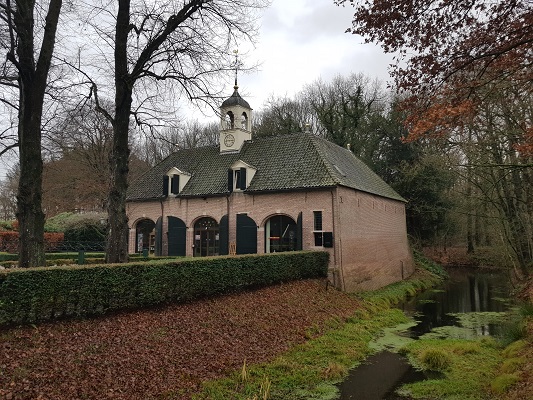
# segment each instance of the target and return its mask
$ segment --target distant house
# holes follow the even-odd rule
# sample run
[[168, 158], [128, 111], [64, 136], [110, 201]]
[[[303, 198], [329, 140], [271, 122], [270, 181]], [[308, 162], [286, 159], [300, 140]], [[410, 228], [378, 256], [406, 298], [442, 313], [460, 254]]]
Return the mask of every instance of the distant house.
[[405, 200], [348, 150], [321, 138], [306, 133], [252, 139], [251, 124], [252, 108], [239, 94], [237, 85], [234, 94], [221, 104], [220, 146], [178, 150], [150, 170], [130, 186], [127, 197], [127, 210], [130, 226], [129, 248], [132, 253], [148, 249], [159, 255], [192, 256], [196, 257], [235, 254], [267, 253], [298, 250], [327, 250], [330, 254], [330, 279], [338, 288], [348, 291], [375, 289], [405, 278], [413, 272], [413, 263], [406, 232]]

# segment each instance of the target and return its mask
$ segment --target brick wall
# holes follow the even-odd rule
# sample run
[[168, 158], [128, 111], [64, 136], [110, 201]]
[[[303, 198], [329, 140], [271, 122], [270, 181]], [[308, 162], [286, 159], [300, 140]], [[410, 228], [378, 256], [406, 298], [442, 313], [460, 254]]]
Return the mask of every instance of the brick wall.
[[[246, 194], [237, 191], [228, 196], [183, 199], [171, 197], [166, 198], [161, 201], [131, 202], [127, 203], [127, 211], [131, 228], [129, 246], [131, 252], [135, 249], [135, 226], [138, 221], [147, 218], [155, 222], [162, 215], [163, 227], [163, 254], [167, 251], [167, 216], [173, 216], [182, 219], [187, 226], [186, 255], [193, 256], [194, 224], [199, 218], [210, 217], [219, 222], [223, 215], [229, 214], [229, 242], [236, 242], [236, 214], [245, 213], [254, 220], [258, 227], [258, 253], [265, 253], [265, 223], [271, 216], [281, 214], [290, 216], [295, 222], [302, 211], [303, 250], [317, 249], [330, 251], [330, 279], [338, 287], [348, 291], [374, 289], [399, 280], [410, 275], [413, 269], [412, 257], [408, 246], [405, 225], [405, 209], [403, 203], [356, 191], [346, 188], [337, 189], [264, 194]], [[314, 247], [314, 220], [313, 211], [322, 211], [322, 231], [333, 232], [334, 244], [333, 248]]]
[[376, 289], [410, 276], [414, 270], [412, 255], [408, 244], [404, 203], [345, 188], [338, 188], [336, 205], [338, 212], [336, 222], [336, 230], [339, 241], [339, 262], [342, 266], [341, 282], [345, 291], [367, 290]]
[[[332, 191], [316, 191], [284, 193], [260, 194], [251, 195], [236, 191], [228, 197], [225, 196], [183, 199], [170, 197], [161, 201], [131, 202], [127, 203], [127, 211], [130, 227], [130, 236], [129, 247], [132, 252], [135, 248], [135, 226], [138, 221], [147, 218], [155, 222], [159, 217], [163, 216], [163, 252], [167, 247], [167, 216], [173, 216], [182, 219], [187, 227], [187, 236], [186, 255], [193, 256], [194, 223], [200, 218], [209, 216], [219, 222], [223, 215], [229, 214], [229, 242], [236, 242], [236, 214], [245, 213], [257, 223], [258, 229], [258, 253], [265, 253], [265, 234], [264, 229], [266, 221], [272, 216], [281, 214], [286, 215], [297, 221], [299, 212], [302, 212], [303, 237], [303, 249], [314, 249], [313, 220], [313, 211], [323, 211], [323, 230], [333, 231], [332, 208]], [[330, 255], [333, 259], [333, 249]]]

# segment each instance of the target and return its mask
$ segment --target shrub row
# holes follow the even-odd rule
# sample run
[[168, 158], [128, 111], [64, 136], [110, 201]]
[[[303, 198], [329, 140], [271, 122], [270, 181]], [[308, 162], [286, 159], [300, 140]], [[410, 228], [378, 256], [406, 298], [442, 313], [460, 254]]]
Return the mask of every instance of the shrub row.
[[[46, 253], [45, 256], [47, 266], [76, 264], [79, 256], [79, 252], [63, 252], [61, 253]], [[101, 252], [85, 252], [84, 255], [85, 264], [103, 264], [105, 259], [105, 254]], [[0, 266], [10, 267], [18, 265], [18, 254], [4, 253], [0, 253]], [[141, 254], [130, 254], [129, 257], [130, 261], [135, 261], [133, 260], [142, 261], [168, 259], [176, 260], [177, 256], [159, 256], [155, 257], [153, 256], [145, 257]]]
[[257, 287], [292, 280], [327, 276], [328, 252], [292, 252], [286, 253], [193, 259], [178, 261], [160, 260], [151, 262], [75, 267], [17, 269], [0, 271], [0, 325], [31, 323], [57, 318], [96, 315], [115, 310], [131, 309], [168, 303], [184, 302], [192, 299], [224, 293], [250, 287]]
[[[17, 251], [19, 237], [19, 233], [15, 231], [0, 231], [0, 251], [13, 253]], [[54, 233], [44, 232], [44, 239], [45, 251], [54, 251], [58, 249], [62, 246], [64, 238], [64, 233]]]

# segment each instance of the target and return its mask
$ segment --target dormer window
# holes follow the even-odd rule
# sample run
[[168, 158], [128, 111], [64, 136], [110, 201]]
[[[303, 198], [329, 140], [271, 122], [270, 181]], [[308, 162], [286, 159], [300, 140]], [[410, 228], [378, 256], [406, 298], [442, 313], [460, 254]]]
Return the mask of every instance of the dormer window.
[[228, 191], [232, 192], [234, 191], [245, 190], [247, 187], [247, 179], [246, 168], [241, 168], [237, 169], [232, 169], [228, 170]]
[[256, 173], [257, 169], [254, 167], [238, 159], [231, 167], [228, 171], [228, 192], [239, 191], [243, 191], [247, 189]]
[[163, 177], [163, 196], [176, 195], [180, 194], [185, 186], [189, 180], [191, 176], [189, 173], [180, 170], [174, 167], [170, 170]]

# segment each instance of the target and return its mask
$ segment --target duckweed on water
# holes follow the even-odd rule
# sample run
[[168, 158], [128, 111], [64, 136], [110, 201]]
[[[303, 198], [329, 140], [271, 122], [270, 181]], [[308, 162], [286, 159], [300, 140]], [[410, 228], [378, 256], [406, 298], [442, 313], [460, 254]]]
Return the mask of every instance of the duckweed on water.
[[507, 312], [471, 312], [469, 313], [453, 313], [447, 314], [457, 318], [461, 326], [465, 328], [476, 329], [486, 326], [489, 324], [500, 324], [509, 320], [513, 316]]
[[409, 343], [415, 339], [409, 337], [401, 335], [402, 332], [406, 331], [410, 328], [417, 325], [417, 321], [410, 321], [408, 322], [402, 323], [394, 327], [390, 327], [383, 329], [383, 334], [378, 338], [370, 343], [369, 347], [376, 352], [387, 350], [393, 352], [398, 352], [402, 348]]

